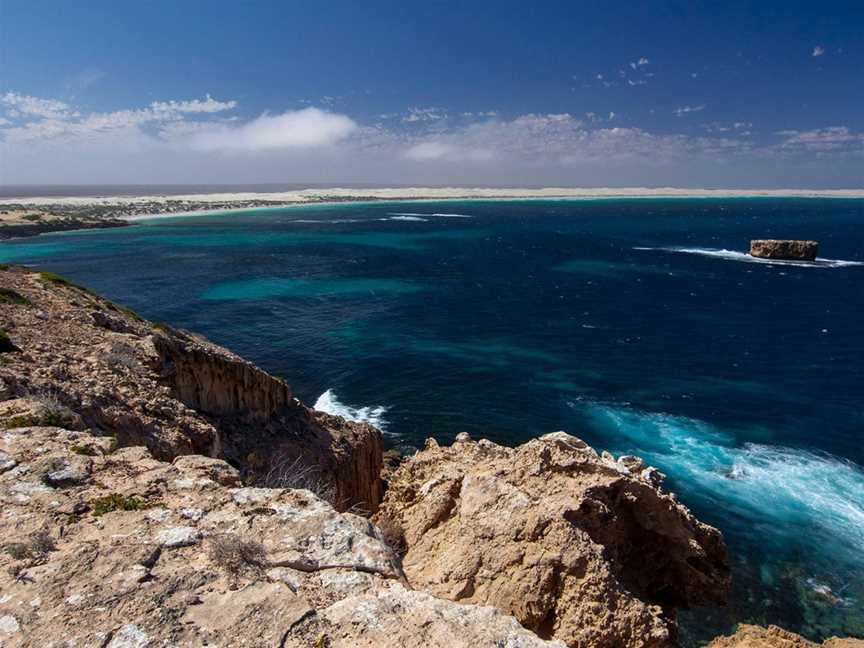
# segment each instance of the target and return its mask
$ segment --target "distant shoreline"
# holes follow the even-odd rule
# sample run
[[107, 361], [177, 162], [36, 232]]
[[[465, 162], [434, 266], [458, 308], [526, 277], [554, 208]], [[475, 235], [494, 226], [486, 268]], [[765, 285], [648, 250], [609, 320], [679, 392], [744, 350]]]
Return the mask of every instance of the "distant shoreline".
[[28, 227], [0, 225], [0, 238], [23, 237], [55, 231], [115, 226], [125, 223], [161, 218], [198, 216], [244, 210], [263, 210], [305, 206], [391, 202], [434, 202], [468, 200], [489, 201], [522, 200], [709, 199], [767, 198], [864, 199], [864, 189], [817, 190], [797, 189], [736, 190], [730, 189], [634, 188], [462, 188], [455, 187], [353, 188], [310, 188], [275, 192], [251, 191], [184, 194], [4, 197], [0, 199], [0, 208], [16, 210], [38, 210], [45, 213], [45, 221]]
[[164, 194], [68, 196], [27, 196], [0, 198], [0, 205], [18, 204], [25, 205], [133, 205], [143, 203], [233, 203], [238, 202], [307, 203], [382, 200], [423, 200], [489, 198], [629, 198], [690, 197], [695, 198], [768, 197], [859, 198], [864, 198], [864, 189], [692, 189], [668, 187], [660, 188], [633, 187], [629, 188], [577, 188], [555, 187], [542, 188], [432, 187], [376, 188], [334, 187], [330, 188], [313, 188], [282, 191], [245, 191], [178, 194]]

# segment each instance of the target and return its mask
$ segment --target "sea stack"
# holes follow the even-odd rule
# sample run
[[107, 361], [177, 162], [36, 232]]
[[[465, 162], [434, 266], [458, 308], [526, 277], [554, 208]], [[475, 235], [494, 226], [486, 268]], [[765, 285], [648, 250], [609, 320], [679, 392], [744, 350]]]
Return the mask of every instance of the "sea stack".
[[751, 240], [750, 251], [751, 256], [759, 258], [783, 260], [816, 261], [818, 249], [818, 242], [810, 240]]

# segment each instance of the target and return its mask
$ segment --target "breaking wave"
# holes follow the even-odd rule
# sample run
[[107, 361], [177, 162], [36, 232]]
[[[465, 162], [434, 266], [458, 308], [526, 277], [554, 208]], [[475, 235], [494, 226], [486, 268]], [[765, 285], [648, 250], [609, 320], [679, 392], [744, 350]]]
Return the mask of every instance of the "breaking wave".
[[329, 414], [339, 416], [354, 422], [367, 423], [379, 429], [383, 433], [387, 433], [388, 421], [383, 417], [388, 410], [388, 406], [371, 406], [355, 408], [340, 402], [332, 389], [328, 389], [318, 397], [314, 405], [314, 409]]
[[463, 219], [474, 218], [470, 215], [453, 213], [424, 213], [402, 212], [396, 212], [394, 213], [388, 213], [388, 216], [403, 217], [419, 217], [458, 218], [465, 218]]
[[814, 261], [781, 260], [756, 258], [747, 253], [725, 249], [678, 247], [634, 247], [633, 250], [648, 251], [657, 251], [683, 253], [723, 259], [726, 260], [769, 265], [780, 265], [813, 268], [835, 268], [855, 266], [864, 266], [864, 262], [847, 260], [818, 258]]
[[364, 222], [369, 219], [293, 219], [289, 222], [297, 223], [312, 224], [332, 224], [353, 223]]
[[624, 450], [638, 454], [677, 480], [686, 484], [695, 496], [707, 498], [712, 505], [724, 507], [748, 524], [763, 530], [772, 528], [784, 537], [810, 538], [813, 542], [833, 545], [857, 563], [864, 562], [859, 548], [864, 545], [864, 468], [843, 458], [796, 448], [756, 443], [737, 445], [732, 437], [706, 422], [686, 417], [645, 411], [625, 406], [576, 401], [569, 404], [586, 414], [590, 426]]
[[378, 219], [385, 221], [407, 221], [428, 222], [428, 219], [416, 215], [400, 214], [394, 214], [386, 218]]

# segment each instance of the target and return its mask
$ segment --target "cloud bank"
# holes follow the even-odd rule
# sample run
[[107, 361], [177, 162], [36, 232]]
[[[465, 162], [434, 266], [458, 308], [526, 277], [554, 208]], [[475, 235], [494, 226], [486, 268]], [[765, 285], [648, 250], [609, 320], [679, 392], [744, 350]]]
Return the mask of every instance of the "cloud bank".
[[[838, 124], [805, 130], [761, 131], [748, 122], [698, 124], [704, 105], [684, 105], [672, 111], [686, 125], [684, 132], [652, 131], [633, 125], [618, 125], [622, 117], [599, 118], [591, 112], [583, 119], [569, 113], [531, 113], [504, 117], [495, 111], [452, 112], [440, 107], [415, 107], [367, 120], [315, 107], [244, 116], [239, 102], [211, 97], [155, 101], [142, 107], [108, 112], [91, 112], [57, 99], [27, 96], [10, 91], [0, 95], [0, 183], [227, 183], [264, 182], [381, 183], [608, 186], [644, 185], [711, 186], [861, 186], [860, 166], [864, 158], [864, 134]], [[643, 70], [650, 62], [639, 57], [631, 67]]]

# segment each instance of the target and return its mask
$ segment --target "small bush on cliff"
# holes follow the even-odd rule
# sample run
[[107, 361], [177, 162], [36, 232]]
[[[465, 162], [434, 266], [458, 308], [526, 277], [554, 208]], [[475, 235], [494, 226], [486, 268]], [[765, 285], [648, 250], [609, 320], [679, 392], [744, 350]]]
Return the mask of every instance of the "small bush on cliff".
[[16, 291], [8, 288], [0, 288], [0, 303], [19, 305], [30, 305], [31, 301]]
[[6, 552], [15, 560], [23, 560], [33, 558], [41, 558], [45, 556], [56, 548], [55, 541], [49, 533], [43, 530], [35, 532], [29, 535], [25, 541], [9, 543], [5, 547]]
[[277, 455], [270, 463], [270, 468], [263, 478], [262, 486], [270, 488], [298, 489], [307, 490], [329, 503], [334, 504], [336, 499], [336, 490], [334, 484], [321, 474], [320, 468], [305, 464], [298, 458]]
[[113, 493], [108, 495], [94, 499], [90, 503], [92, 510], [94, 516], [100, 516], [113, 511], [128, 511], [143, 510], [149, 508], [150, 504], [143, 500], [133, 496], [129, 496]]
[[10, 339], [7, 334], [4, 330], [0, 329], [0, 353], [14, 352], [19, 350]]
[[256, 572], [261, 570], [266, 564], [266, 551], [263, 545], [254, 541], [245, 540], [235, 534], [220, 534], [209, 539], [208, 546], [208, 557], [232, 576], [238, 576], [243, 573], [251, 571]]
[[58, 285], [62, 285], [72, 287], [79, 287], [71, 281], [55, 273], [45, 271], [39, 273], [39, 276], [44, 282]]
[[399, 521], [389, 518], [382, 518], [375, 521], [375, 524], [378, 530], [381, 541], [389, 547], [397, 557], [401, 559], [408, 550], [404, 529]]
[[99, 454], [96, 449], [91, 446], [82, 444], [78, 444], [71, 446], [70, 451], [76, 454], [86, 456], [96, 456]]

